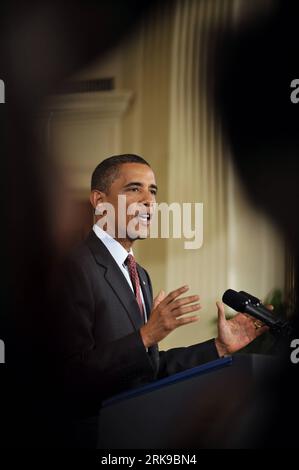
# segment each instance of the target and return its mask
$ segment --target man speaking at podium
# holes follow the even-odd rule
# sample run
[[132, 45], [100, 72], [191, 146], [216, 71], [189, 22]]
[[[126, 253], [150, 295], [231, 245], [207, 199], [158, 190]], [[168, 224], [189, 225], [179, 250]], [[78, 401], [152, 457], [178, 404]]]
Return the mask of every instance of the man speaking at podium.
[[[153, 301], [150, 277], [144, 268], [137, 264], [132, 249], [136, 238], [147, 238], [157, 191], [154, 172], [145, 160], [135, 155], [121, 155], [108, 158], [98, 165], [92, 174], [90, 201], [97, 215], [100, 208], [112, 206], [115, 210], [114, 226], [109, 222], [100, 226], [106, 211], [96, 216], [96, 223], [87, 238], [75, 251], [68, 262], [59, 299], [59, 322], [57, 329], [60, 340], [59, 348], [64, 357], [63, 376], [69, 401], [75, 400], [77, 405], [90, 412], [98, 408], [102, 399], [117, 393], [198, 365], [235, 352], [245, 346], [268, 329], [259, 325], [246, 315], [238, 314], [231, 320], [226, 320], [222, 303], [218, 303], [218, 338], [184, 348], [177, 348], [160, 352], [157, 344], [176, 328], [198, 321], [196, 313], [200, 308], [199, 295], [185, 295], [189, 287], [183, 286], [165, 295], [162, 290]], [[125, 197], [126, 207], [141, 207], [140, 211], [119, 218], [119, 196]], [[133, 221], [141, 234], [134, 239], [129, 228]]]

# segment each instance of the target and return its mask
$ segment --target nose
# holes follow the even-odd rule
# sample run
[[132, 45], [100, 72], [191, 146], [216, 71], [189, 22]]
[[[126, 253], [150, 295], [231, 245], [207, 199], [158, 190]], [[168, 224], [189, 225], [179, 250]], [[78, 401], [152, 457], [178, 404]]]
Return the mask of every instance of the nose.
[[154, 194], [149, 190], [145, 190], [143, 196], [142, 200], [141, 202], [147, 207], [149, 207], [155, 202], [156, 198]]

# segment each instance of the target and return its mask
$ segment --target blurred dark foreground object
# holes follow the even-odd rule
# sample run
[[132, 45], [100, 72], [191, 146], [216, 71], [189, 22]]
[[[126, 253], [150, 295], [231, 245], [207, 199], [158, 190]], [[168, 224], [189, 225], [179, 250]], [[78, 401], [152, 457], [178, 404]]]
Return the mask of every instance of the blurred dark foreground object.
[[138, 2], [133, 0], [119, 1], [31, 1], [24, 3], [13, 1], [1, 2], [0, 29], [0, 77], [5, 83], [5, 104], [0, 104], [0, 130], [2, 177], [1, 187], [2, 195], [1, 266], [2, 270], [0, 328], [0, 337], [5, 343], [6, 364], [0, 366], [1, 394], [1, 447], [54, 447], [56, 440], [56, 430], [51, 428], [52, 414], [55, 410], [55, 397], [59, 392], [59, 383], [55, 383], [55, 362], [49, 354], [49, 330], [51, 318], [53, 280], [59, 273], [59, 259], [66, 244], [64, 238], [67, 233], [67, 227], [60, 231], [66, 218], [64, 201], [66, 197], [60, 173], [51, 159], [45, 142], [40, 142], [36, 136], [36, 117], [45, 96], [57, 89], [65, 79], [93, 59], [102, 55], [124, 37], [135, 25], [153, 1]]
[[[296, 215], [299, 196], [298, 172], [299, 124], [299, 106], [291, 102], [291, 81], [299, 76], [298, 58], [299, 54], [299, 35], [298, 28], [299, 6], [297, 1], [280, 1], [268, 16], [259, 21], [249, 23], [222, 40], [216, 60], [217, 85], [213, 95], [227, 140], [231, 147], [234, 162], [250, 198], [256, 206], [270, 216], [287, 240], [288, 248], [294, 255], [296, 262], [295, 273], [298, 269], [299, 220]], [[296, 429], [299, 418], [298, 396], [297, 392], [299, 366], [290, 361], [291, 348], [289, 343], [285, 348], [281, 367], [277, 371], [275, 380], [264, 384], [264, 402], [260, 405], [265, 409], [269, 408], [267, 426], [263, 434], [256, 441], [256, 447], [280, 447], [294, 448], [298, 446]], [[298, 312], [296, 305], [293, 317], [294, 330], [293, 337], [299, 339]], [[256, 412], [256, 430], [260, 425], [259, 412]], [[298, 299], [298, 279], [295, 288]], [[266, 397], [271, 397], [270, 405]]]

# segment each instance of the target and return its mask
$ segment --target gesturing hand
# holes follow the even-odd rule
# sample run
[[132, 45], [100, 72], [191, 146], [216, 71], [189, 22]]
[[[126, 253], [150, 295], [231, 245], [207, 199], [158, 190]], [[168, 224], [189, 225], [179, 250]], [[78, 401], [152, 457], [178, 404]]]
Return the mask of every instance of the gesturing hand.
[[[226, 320], [223, 303], [219, 302], [216, 303], [218, 310], [218, 336], [215, 341], [216, 348], [220, 357], [226, 354], [231, 354], [243, 348], [259, 336], [270, 329], [254, 318], [246, 314], [239, 313], [230, 320]], [[268, 310], [273, 310], [273, 306], [267, 306]]]
[[171, 292], [166, 296], [162, 290], [154, 300], [154, 305], [148, 321], [140, 330], [141, 336], [145, 347], [149, 347], [159, 342], [175, 329], [181, 326], [197, 321], [200, 318], [196, 315], [188, 317], [184, 317], [185, 314], [199, 310], [201, 307], [199, 303], [193, 303], [199, 301], [199, 295], [194, 295], [185, 297], [178, 299], [179, 296], [188, 291], [189, 287], [187, 286], [183, 286]]

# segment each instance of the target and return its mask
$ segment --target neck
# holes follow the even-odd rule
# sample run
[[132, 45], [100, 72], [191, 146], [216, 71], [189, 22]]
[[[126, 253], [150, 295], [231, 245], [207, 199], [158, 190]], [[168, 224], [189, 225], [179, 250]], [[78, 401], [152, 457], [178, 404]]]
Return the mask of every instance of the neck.
[[[117, 241], [129, 252], [132, 247], [134, 240], [132, 240], [128, 238], [120, 238], [114, 237], [116, 241]], [[106, 224], [102, 227], [101, 228], [110, 235], [112, 236], [107, 229], [107, 224]], [[96, 217], [95, 219], [95, 223], [97, 223], [100, 219], [102, 217]], [[116, 230], [115, 231], [116, 233]]]
[[133, 241], [128, 239], [115, 238], [116, 242], [117, 241], [129, 252], [132, 247], [133, 243]]

